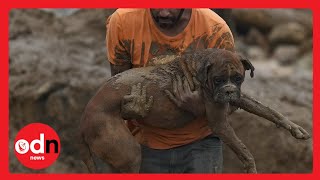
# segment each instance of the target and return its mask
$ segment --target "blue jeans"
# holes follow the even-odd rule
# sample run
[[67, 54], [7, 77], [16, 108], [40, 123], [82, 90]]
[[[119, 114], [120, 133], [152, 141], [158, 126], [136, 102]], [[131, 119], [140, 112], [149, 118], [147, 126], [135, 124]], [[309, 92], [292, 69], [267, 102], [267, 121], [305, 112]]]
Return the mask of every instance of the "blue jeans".
[[174, 148], [162, 150], [156, 149], [152, 149], [148, 147], [142, 145], [142, 161], [140, 171], [140, 173], [222, 173], [223, 161], [222, 145], [222, 141], [217, 137], [210, 135], [203, 139], [186, 145]]

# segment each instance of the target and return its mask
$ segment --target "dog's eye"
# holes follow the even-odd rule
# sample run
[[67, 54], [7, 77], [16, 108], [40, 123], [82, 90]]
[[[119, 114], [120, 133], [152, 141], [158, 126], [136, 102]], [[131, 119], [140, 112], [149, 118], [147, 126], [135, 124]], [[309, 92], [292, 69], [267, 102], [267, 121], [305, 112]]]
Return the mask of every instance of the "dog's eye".
[[242, 76], [238, 75], [237, 75], [233, 77], [234, 81], [237, 83], [241, 83], [243, 79]]
[[220, 77], [215, 77], [214, 80], [215, 85], [216, 84], [220, 84], [224, 82], [224, 78]]

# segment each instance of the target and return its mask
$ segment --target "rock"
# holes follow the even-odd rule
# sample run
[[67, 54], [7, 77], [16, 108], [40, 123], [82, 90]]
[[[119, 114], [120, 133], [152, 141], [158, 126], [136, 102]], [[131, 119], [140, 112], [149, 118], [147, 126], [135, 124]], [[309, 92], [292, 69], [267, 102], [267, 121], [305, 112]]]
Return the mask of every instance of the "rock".
[[289, 23], [278, 25], [274, 27], [268, 37], [270, 43], [274, 46], [276, 46], [280, 44], [302, 44], [305, 39], [309, 39], [307, 37], [307, 32], [305, 28], [300, 24], [293, 22], [289, 22]]
[[[25, 10], [15, 9], [10, 12], [10, 31], [14, 32], [14, 38], [10, 38], [10, 65], [9, 69], [10, 73], [10, 86], [9, 90], [10, 108], [10, 132], [14, 129], [18, 130], [29, 123], [36, 122], [46, 123], [54, 128], [60, 136], [62, 146], [62, 150], [57, 162], [47, 169], [39, 171], [34, 171], [24, 167], [15, 158], [14, 151], [10, 151], [10, 172], [70, 172], [84, 172], [78, 165], [82, 163], [77, 155], [77, 149], [74, 145], [77, 139], [77, 129], [81, 115], [85, 106], [101, 84], [110, 76], [109, 64], [106, 59], [105, 42], [105, 31], [103, 13], [107, 17], [110, 12], [103, 10], [93, 11], [90, 17], [90, 12], [79, 10], [79, 17], [76, 16], [59, 18], [45, 11], [33, 9]], [[33, 33], [21, 34], [15, 29], [29, 29]], [[13, 140], [16, 133], [10, 133], [10, 146], [12, 146]], [[89, 23], [85, 18], [83, 13], [88, 13], [87, 17], [91, 19]], [[96, 23], [101, 20], [99, 29]], [[23, 23], [16, 23], [20, 19]], [[93, 20], [95, 16], [98, 20]]]
[[262, 32], [267, 33], [274, 27], [282, 24], [286, 24], [290, 22], [294, 22], [300, 24], [305, 27], [308, 35], [311, 36], [313, 27], [312, 22], [312, 15], [311, 11], [306, 9], [302, 10], [296, 9], [234, 9], [232, 13], [233, 13], [233, 17], [235, 21], [236, 26], [238, 30], [241, 29], [245, 32], [248, 32], [250, 28], [254, 27], [258, 29]]
[[234, 9], [233, 12], [233, 17], [236, 23], [236, 25], [237, 29], [241, 29], [241, 31], [248, 32], [251, 27], [254, 27], [258, 29], [264, 31], [262, 32], [267, 32], [272, 28], [274, 24], [274, 20], [272, 20], [271, 13], [264, 9]]
[[273, 58], [277, 59], [280, 64], [283, 65], [289, 65], [297, 61], [299, 57], [299, 50], [298, 46], [292, 45], [283, 45], [279, 46], [275, 49], [273, 54]]
[[313, 53], [314, 52], [310, 51], [304, 54], [304, 55], [300, 57], [295, 65], [296, 71], [301, 71], [301, 69], [308, 70], [312, 72], [313, 66]]
[[44, 11], [40, 9], [32, 9], [34, 10], [26, 9], [12, 9], [10, 12], [9, 24], [10, 23], [9, 29], [10, 39], [14, 39], [20, 36], [31, 35], [29, 34], [38, 35], [39, 32], [44, 33], [50, 34], [55, 33], [61, 33], [63, 27], [60, 25], [62, 25], [60, 20], [56, 19], [53, 13]]
[[235, 42], [235, 46], [236, 52], [242, 55], [243, 56], [247, 57], [248, 55], [249, 46], [245, 43], [244, 44], [244, 40], [243, 36], [239, 36]]
[[264, 50], [261, 47], [257, 46], [250, 46], [248, 49], [248, 58], [251, 60], [264, 60], [266, 58], [266, 54]]
[[[293, 74], [293, 68], [290, 66], [280, 66], [277, 60], [275, 59], [269, 58], [268, 61], [257, 61], [253, 62], [253, 64], [255, 68], [255, 78], [259, 79], [259, 81], [273, 81], [274, 79], [285, 78]], [[248, 81], [252, 81], [254, 79], [248, 79]]]
[[299, 55], [302, 55], [308, 53], [310, 51], [312, 51], [313, 47], [313, 39], [311, 38], [307, 39], [305, 39], [302, 43], [299, 48]]
[[45, 8], [41, 9], [49, 12], [51, 12], [57, 17], [63, 17], [71, 15], [77, 11], [81, 10], [80, 9], [76, 8], [71, 8], [73, 9], [67, 8], [58, 9], [54, 8], [55, 9], [51, 8]]
[[266, 37], [258, 30], [255, 28], [251, 28], [248, 33], [245, 39], [245, 41], [247, 44], [254, 45], [258, 45], [262, 48], [267, 52], [269, 48], [268, 45], [268, 41]]
[[[101, 40], [105, 40], [106, 22], [107, 18], [116, 10], [114, 9], [82, 9], [75, 12], [69, 16], [63, 17], [62, 20], [63, 23], [69, 25], [65, 27], [66, 38], [67, 37], [76, 35], [81, 36], [96, 37], [97, 34]], [[95, 38], [93, 42], [97, 41], [96, 40]], [[92, 34], [96, 33], [96, 35]], [[72, 22], [72, 24], [69, 23]]]

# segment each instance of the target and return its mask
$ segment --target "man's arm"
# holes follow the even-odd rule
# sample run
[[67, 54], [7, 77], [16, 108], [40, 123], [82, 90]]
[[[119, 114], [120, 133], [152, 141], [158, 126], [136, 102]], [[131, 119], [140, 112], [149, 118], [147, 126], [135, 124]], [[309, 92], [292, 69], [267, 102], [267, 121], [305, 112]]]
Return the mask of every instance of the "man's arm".
[[[106, 33], [106, 44], [108, 60], [110, 64], [111, 74], [113, 76], [124, 71], [128, 70], [132, 68], [132, 61], [130, 52], [131, 46], [129, 42], [124, 39], [123, 32], [123, 27], [127, 27], [122, 23], [121, 18], [116, 11], [112, 16], [108, 18], [106, 25], [107, 32]], [[146, 87], [139, 84], [131, 87], [131, 93], [123, 97], [122, 101], [121, 110], [121, 114], [123, 119], [140, 119], [146, 116], [150, 110], [152, 106], [153, 100], [152, 96], [147, 99], [146, 91]], [[136, 126], [131, 124], [131, 120], [128, 124], [130, 130], [135, 132]]]
[[127, 47], [125, 47], [123, 41], [122, 24], [120, 16], [116, 12], [110, 16], [107, 20], [106, 25], [106, 44], [107, 58], [110, 64], [111, 74], [113, 76], [124, 71], [132, 68], [130, 52], [129, 54]]
[[132, 65], [130, 64], [119, 65], [115, 65], [111, 63], [110, 62], [111, 76], [113, 76], [117, 74], [132, 68]]

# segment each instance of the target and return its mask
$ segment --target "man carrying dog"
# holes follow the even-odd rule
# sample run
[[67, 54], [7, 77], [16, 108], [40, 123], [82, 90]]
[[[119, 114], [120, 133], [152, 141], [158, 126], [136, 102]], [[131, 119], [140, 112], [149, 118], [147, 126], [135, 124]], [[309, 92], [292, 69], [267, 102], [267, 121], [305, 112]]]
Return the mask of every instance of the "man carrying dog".
[[[210, 173], [221, 172], [222, 162], [222, 151], [220, 139], [212, 135], [213, 133], [221, 138], [237, 155], [244, 165], [245, 173], [256, 173], [254, 158], [245, 146], [235, 134], [227, 119], [227, 115], [230, 111], [229, 103], [273, 122], [278, 126], [287, 129], [296, 139], [306, 139], [310, 137], [304, 129], [290, 121], [274, 110], [241, 93], [241, 85], [244, 79], [244, 70], [251, 70], [250, 76], [253, 77], [254, 68], [250, 61], [228, 50], [233, 50], [233, 39], [230, 31], [221, 18], [205, 9], [170, 9], [136, 10], [131, 9], [121, 10], [112, 15], [108, 24], [107, 41], [109, 52], [108, 57], [111, 63], [112, 74], [125, 71], [118, 75], [111, 77], [99, 90], [89, 102], [80, 121], [81, 147], [81, 156], [83, 161], [87, 166], [90, 172], [100, 172], [101, 164], [95, 165], [100, 159], [111, 167], [102, 167], [106, 172], [181, 173]], [[123, 119], [129, 120], [136, 119], [140, 128], [136, 137], [140, 143], [132, 136]], [[197, 50], [179, 57], [173, 61], [168, 58], [150, 58], [162, 56], [166, 57], [172, 54], [179, 54], [190, 49]], [[133, 67], [151, 66], [155, 66], [124, 71]], [[204, 49], [207, 47], [215, 47], [223, 49]], [[146, 97], [147, 92], [150, 97], [148, 101]]]
[[[222, 18], [209, 9], [119, 9], [108, 19], [107, 26], [107, 45], [108, 59], [110, 63], [112, 75], [122, 72], [131, 68], [136, 68], [159, 64], [154, 57], [158, 57], [172, 55], [178, 55], [189, 51], [210, 48], [219, 48], [234, 51], [234, 42], [232, 34], [228, 26]], [[136, 126], [138, 126], [138, 131], [136, 135], [142, 147], [142, 160], [140, 172], [145, 173], [221, 173], [223, 161], [222, 154], [222, 143], [218, 137], [212, 136], [206, 118], [202, 117], [195, 119], [190, 123], [183, 127], [172, 130], [162, 129], [128, 121], [129, 126], [131, 130], [137, 130]], [[192, 112], [195, 116], [199, 113], [198, 108], [201, 101], [197, 90], [193, 91], [177, 86], [172, 96], [179, 108]], [[135, 88], [141, 89], [139, 85]]]
[[[108, 19], [107, 28], [107, 43], [108, 59], [110, 63], [112, 76], [131, 68], [136, 68], [166, 63], [171, 60], [166, 56], [177, 55], [191, 51], [212, 48], [219, 48], [234, 51], [234, 42], [232, 34], [228, 26], [223, 19], [209, 9], [119, 9]], [[141, 145], [142, 153], [140, 172], [145, 173], [222, 173], [222, 143], [218, 137], [213, 136], [208, 124], [208, 120], [204, 117], [203, 99], [200, 95], [200, 89], [195, 88], [191, 78], [184, 74], [187, 78], [177, 77], [173, 79], [173, 93], [166, 91], [169, 98], [175, 103], [178, 108], [191, 113], [195, 118], [184, 126], [172, 129], [159, 128], [159, 124], [155, 127], [153, 122], [148, 125], [138, 121], [146, 116], [152, 107], [152, 96], [147, 101], [146, 94], [146, 87], [141, 87], [141, 83], [132, 87], [131, 94], [123, 97], [123, 103], [121, 107], [122, 118], [129, 118], [128, 125], [137, 138]], [[280, 127], [285, 127], [296, 139], [306, 139], [310, 137], [304, 129], [288, 120], [279, 113], [267, 107], [247, 95], [241, 94], [241, 100], [232, 104], [238, 106], [247, 111], [265, 118]], [[241, 156], [247, 167], [248, 172], [256, 172], [251, 158], [245, 160]], [[206, 111], [208, 118], [216, 118], [215, 108], [211, 113]], [[244, 69], [252, 71], [249, 75], [253, 76], [254, 67], [250, 64]], [[232, 149], [238, 152], [246, 151], [241, 145]], [[131, 117], [137, 117], [138, 124], [133, 124]], [[128, 117], [124, 117], [125, 112], [133, 111]], [[134, 107], [127, 111], [126, 107]], [[214, 71], [220, 71], [213, 67]], [[231, 106], [231, 112], [235, 109]], [[163, 104], [164, 108], [169, 105]], [[159, 114], [153, 115], [159, 117]]]

